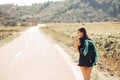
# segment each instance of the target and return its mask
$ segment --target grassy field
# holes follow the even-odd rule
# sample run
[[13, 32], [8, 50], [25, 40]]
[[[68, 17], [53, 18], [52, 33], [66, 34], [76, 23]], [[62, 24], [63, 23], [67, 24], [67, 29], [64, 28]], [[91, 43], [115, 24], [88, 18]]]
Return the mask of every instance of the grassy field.
[[[113, 80], [114, 77], [114, 80], [120, 80], [115, 76], [120, 76], [120, 44], [120, 23], [118, 22], [102, 22], [96, 23], [98, 22], [94, 22], [92, 23], [71, 23], [67, 24], [69, 23], [64, 24], [66, 23], [47, 24], [47, 27], [43, 27], [40, 29], [50, 36], [64, 48], [70, 55], [75, 62], [79, 61], [78, 60], [78, 56], [74, 54], [73, 48], [74, 46], [75, 41], [77, 37], [77, 30], [81, 27], [85, 27], [87, 30], [89, 36], [96, 44], [99, 54], [99, 60], [97, 64], [97, 70], [98, 70], [102, 73], [100, 74], [104, 74], [105, 78], [95, 72], [96, 73], [96, 77], [93, 78], [93, 80], [102, 80], [100, 79], [106, 80]], [[106, 75], [109, 74], [108, 76]], [[111, 79], [110, 78], [111, 76]]]
[[18, 37], [20, 32], [25, 30], [29, 27], [15, 26], [17, 27], [0, 27], [0, 47], [3, 46], [10, 41], [17, 37]]

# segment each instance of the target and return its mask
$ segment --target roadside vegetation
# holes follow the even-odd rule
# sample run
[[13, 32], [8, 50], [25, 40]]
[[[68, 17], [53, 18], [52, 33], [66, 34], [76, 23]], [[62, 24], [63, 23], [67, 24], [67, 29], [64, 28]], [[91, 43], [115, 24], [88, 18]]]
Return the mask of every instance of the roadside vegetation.
[[77, 29], [81, 27], [85, 27], [87, 29], [89, 36], [95, 43], [97, 47], [99, 54], [99, 60], [96, 67], [94, 69], [92, 75], [92, 79], [95, 80], [120, 80], [120, 47], [120, 23], [118, 22], [95, 22], [91, 23], [87, 22], [89, 23], [64, 23], [58, 24], [60, 23], [52, 24], [52, 23], [47, 25], [47, 27], [42, 27], [41, 30], [45, 32], [44, 33], [48, 35], [58, 43], [69, 53], [73, 60], [73, 61], [77, 63], [78, 59], [78, 55], [75, 54], [73, 50], [75, 39], [76, 41], [77, 35]]
[[1, 47], [12, 40], [20, 35], [20, 31], [21, 32], [27, 29], [28, 27], [23, 26], [25, 27], [21, 26], [11, 27], [12, 26], [6, 27], [2, 27], [1, 25], [0, 30], [0, 47]]

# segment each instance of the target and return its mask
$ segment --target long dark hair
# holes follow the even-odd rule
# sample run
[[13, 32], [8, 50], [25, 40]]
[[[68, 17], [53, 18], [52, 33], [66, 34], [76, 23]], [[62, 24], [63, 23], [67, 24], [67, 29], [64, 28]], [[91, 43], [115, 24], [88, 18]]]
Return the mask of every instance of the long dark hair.
[[83, 38], [90, 39], [87, 34], [87, 32], [85, 28], [81, 28], [77, 30], [80, 32], [83, 32]]

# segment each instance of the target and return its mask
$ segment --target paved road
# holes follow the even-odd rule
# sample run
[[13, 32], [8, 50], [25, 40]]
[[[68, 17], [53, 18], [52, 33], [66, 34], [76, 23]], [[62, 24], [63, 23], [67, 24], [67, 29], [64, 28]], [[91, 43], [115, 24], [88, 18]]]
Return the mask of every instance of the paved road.
[[75, 80], [75, 78], [72, 71], [65, 61], [63, 57], [60, 53], [60, 51], [54, 47], [53, 43], [51, 43], [48, 39], [43, 36], [41, 32], [39, 32], [38, 27], [31, 27], [26, 31], [19, 37], [14, 40], [6, 45], [0, 48], [0, 80]]

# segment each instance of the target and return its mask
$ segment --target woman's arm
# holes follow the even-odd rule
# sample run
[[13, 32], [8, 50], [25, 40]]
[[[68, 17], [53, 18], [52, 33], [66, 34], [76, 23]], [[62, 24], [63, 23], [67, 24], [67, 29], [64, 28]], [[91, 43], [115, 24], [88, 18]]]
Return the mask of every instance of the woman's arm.
[[80, 42], [78, 38], [75, 43], [75, 47], [74, 48], [75, 52], [78, 52], [78, 46], [80, 46]]

